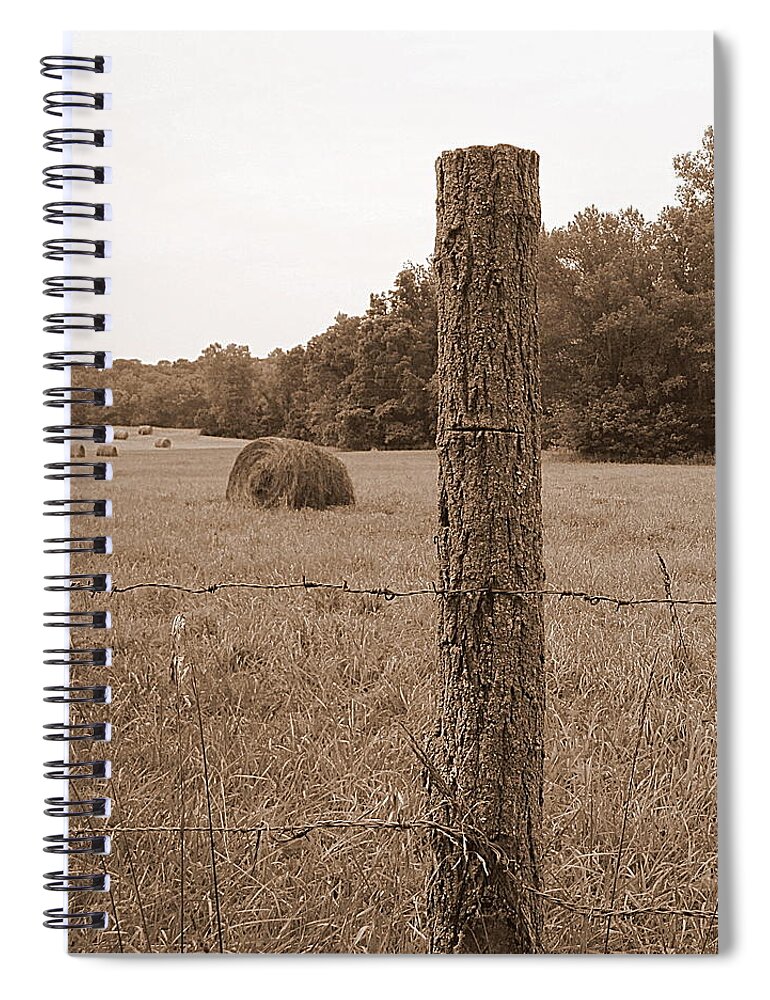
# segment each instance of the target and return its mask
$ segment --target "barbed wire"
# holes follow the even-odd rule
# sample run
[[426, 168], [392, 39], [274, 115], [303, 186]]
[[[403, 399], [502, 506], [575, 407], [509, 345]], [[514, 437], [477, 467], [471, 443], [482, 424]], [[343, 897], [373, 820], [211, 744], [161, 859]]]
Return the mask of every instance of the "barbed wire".
[[[308, 823], [276, 826], [264, 823], [247, 826], [187, 826], [165, 825], [143, 826], [114, 826], [103, 831], [109, 835], [152, 833], [160, 834], [201, 833], [234, 833], [275, 837], [280, 842], [288, 843], [322, 830], [353, 829], [403, 832], [408, 831], [434, 831], [455, 840], [476, 842], [484, 835], [472, 829], [454, 828], [428, 819], [392, 820], [372, 818], [360, 819], [322, 819]], [[691, 908], [676, 909], [655, 905], [617, 908], [583, 904], [565, 897], [562, 889], [558, 892], [543, 890], [521, 883], [520, 888], [552, 904], [591, 919], [626, 918], [654, 915], [672, 916], [712, 921], [718, 916], [718, 910], [702, 910]]]
[[[456, 589], [440, 587], [434, 582], [395, 589], [385, 585], [356, 587], [345, 580], [338, 582], [322, 582], [310, 580], [303, 575], [300, 580], [269, 582], [247, 581], [225, 581], [197, 586], [159, 581], [144, 581], [112, 587], [112, 593], [123, 594], [144, 590], [157, 590], [204, 596], [228, 590], [245, 590], [269, 592], [322, 590], [354, 596], [369, 596], [390, 601], [401, 598], [423, 597], [469, 597], [489, 595], [517, 598], [535, 597], [578, 600], [593, 606], [604, 604], [619, 610], [626, 607], [657, 606], [668, 607], [674, 615], [676, 607], [716, 607], [714, 598], [674, 599], [668, 579], [665, 597], [622, 597], [571, 589], [539, 589], [515, 590], [488, 586]], [[455, 828], [427, 818], [386, 819], [368, 817], [349, 819], [326, 818], [306, 823], [275, 826], [265, 822], [245, 826], [222, 825], [158, 825], [138, 826], [118, 825], [104, 830], [107, 835], [156, 834], [208, 834], [238, 834], [269, 837], [278, 843], [289, 843], [325, 830], [356, 830], [431, 833], [441, 835], [461, 844], [464, 850], [489, 852], [497, 856], [497, 861], [506, 864], [508, 860], [485, 834], [472, 828]], [[591, 905], [570, 899], [563, 889], [543, 890], [519, 882], [519, 888], [540, 898], [545, 902], [591, 920], [628, 919], [657, 915], [706, 921], [712, 926], [718, 915], [718, 909], [671, 908], [655, 904], [629, 907]]]
[[299, 581], [260, 582], [240, 581], [226, 581], [197, 586], [157, 581], [145, 581], [119, 586], [112, 586], [111, 592], [117, 594], [149, 589], [172, 591], [194, 595], [214, 594], [227, 590], [283, 591], [312, 590], [332, 591], [354, 596], [370, 596], [382, 598], [387, 601], [403, 598], [426, 596], [458, 597], [488, 595], [516, 597], [537, 597], [579, 600], [594, 606], [605, 604], [613, 606], [618, 610], [625, 607], [642, 606], [664, 606], [669, 607], [684, 606], [715, 607], [717, 603], [713, 598], [693, 599], [621, 597], [569, 589], [517, 590], [493, 587], [483, 587], [454, 589], [441, 587], [434, 583], [429, 586], [416, 585], [405, 589], [393, 589], [386, 585], [374, 586], [352, 586], [345, 580], [338, 582], [321, 582], [309, 580], [303, 576]]

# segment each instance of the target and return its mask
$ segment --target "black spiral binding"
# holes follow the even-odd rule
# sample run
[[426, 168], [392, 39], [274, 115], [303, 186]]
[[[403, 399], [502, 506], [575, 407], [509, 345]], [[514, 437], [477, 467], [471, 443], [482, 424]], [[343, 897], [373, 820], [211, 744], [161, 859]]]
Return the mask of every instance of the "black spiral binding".
[[100, 74], [108, 72], [108, 60], [103, 56], [86, 57], [69, 55], [44, 56], [40, 61], [42, 66], [41, 75], [48, 78], [62, 80], [62, 71], [82, 71]]
[[44, 111], [52, 116], [63, 117], [63, 109], [75, 109], [104, 110], [106, 106], [105, 94], [100, 92], [66, 91], [48, 92], [44, 97]]
[[75, 275], [62, 275], [45, 278], [43, 294], [54, 297], [63, 297], [68, 293], [84, 292], [89, 294], [100, 295], [106, 294], [109, 286], [109, 278]]
[[81, 182], [102, 185], [110, 181], [110, 168], [102, 166], [69, 163], [67, 164], [59, 164], [47, 167], [43, 171], [43, 184], [53, 189], [63, 189], [65, 182]]
[[46, 251], [43, 255], [46, 259], [63, 260], [67, 257], [80, 256], [88, 256], [101, 259], [108, 255], [108, 241], [103, 240], [77, 239], [54, 239], [45, 241], [43, 245]]
[[43, 133], [44, 140], [43, 149], [54, 152], [62, 152], [66, 146], [88, 146], [101, 148], [109, 143], [109, 132], [101, 129], [93, 129], [73, 128], [65, 129], [51, 129]]
[[[65, 894], [66, 905], [45, 910], [45, 927], [69, 930], [96, 930], [108, 927], [107, 911], [70, 908], [80, 893], [100, 893], [110, 890], [107, 872], [69, 872], [69, 857], [110, 854], [110, 836], [91, 826], [110, 815], [110, 798], [96, 794], [82, 799], [66, 791], [83, 780], [92, 783], [110, 779], [110, 762], [106, 759], [70, 760], [67, 748], [108, 743], [112, 735], [109, 721], [71, 719], [69, 715], [44, 727], [44, 740], [62, 745], [65, 759], [45, 762], [45, 779], [64, 782], [64, 795], [45, 798], [45, 815], [62, 821], [87, 820], [89, 828], [44, 837], [44, 852], [63, 856], [64, 870], [45, 873], [45, 890]], [[103, 185], [111, 181], [110, 167], [64, 162], [44, 168], [43, 185], [63, 192], [63, 200], [47, 202], [43, 208], [45, 222], [66, 228], [79, 220], [100, 223], [110, 221], [110, 207], [106, 202], [79, 200], [76, 192], [84, 185]], [[111, 108], [110, 95], [100, 90], [63, 89], [44, 94], [44, 113], [62, 119], [61, 127], [44, 132], [44, 148], [68, 158], [81, 147], [103, 148], [110, 145], [109, 129], [70, 127], [73, 111], [98, 114]], [[44, 687], [44, 701], [55, 706], [96, 708], [110, 704], [111, 690], [108, 684], [76, 684], [78, 670], [110, 666], [111, 650], [106, 646], [71, 645], [45, 650], [44, 666], [67, 672], [67, 683]], [[44, 392], [43, 405], [61, 410], [65, 422], [44, 427], [44, 441], [77, 449], [74, 457], [84, 457], [84, 445], [112, 441], [112, 427], [106, 423], [68, 423], [72, 405], [105, 408], [113, 402], [109, 388], [55, 385]], [[109, 259], [112, 247], [108, 239], [74, 237], [65, 229], [66, 235], [44, 241], [43, 258], [56, 261]], [[65, 88], [71, 75], [87, 73], [100, 75], [109, 72], [109, 59], [99, 55], [91, 57], [60, 55], [41, 58], [41, 75], [64, 82]], [[43, 294], [65, 300], [73, 294], [99, 296], [110, 294], [110, 278], [66, 273], [43, 279]], [[101, 333], [109, 329], [109, 314], [67, 311], [44, 316], [44, 334]], [[97, 596], [111, 591], [110, 573], [69, 573], [46, 575], [45, 591], [70, 594], [87, 593]], [[46, 463], [45, 479], [56, 481], [89, 480], [102, 483], [113, 477], [110, 462], [69, 460]], [[108, 555], [112, 552], [110, 536], [72, 534], [46, 538], [44, 552], [62, 557], [78, 554]], [[78, 368], [101, 370], [111, 367], [111, 354], [103, 350], [71, 351], [66, 348], [44, 354], [44, 368], [69, 373]], [[102, 609], [90, 611], [53, 611], [45, 614], [45, 627], [72, 630], [103, 630], [110, 627], [110, 613]], [[51, 517], [110, 517], [113, 509], [109, 499], [64, 499], [46, 500], [44, 514]]]
[[82, 201], [61, 201], [47, 203], [43, 206], [44, 214], [44, 221], [56, 224], [64, 224], [64, 219], [75, 219], [97, 221], [107, 221], [108, 211], [107, 204]]
[[[44, 315], [44, 321], [47, 325], [43, 327], [44, 332], [64, 335], [70, 331], [105, 332], [109, 327], [107, 314], [99, 313], [79, 313], [57, 313]], [[63, 363], [63, 367], [75, 367], [75, 365]], [[107, 367], [94, 364], [93, 367]], [[103, 355], [108, 352], [95, 352]], [[93, 352], [79, 352], [84, 354]], [[76, 322], [68, 322], [72, 319]], [[47, 368], [52, 366], [46, 364]]]

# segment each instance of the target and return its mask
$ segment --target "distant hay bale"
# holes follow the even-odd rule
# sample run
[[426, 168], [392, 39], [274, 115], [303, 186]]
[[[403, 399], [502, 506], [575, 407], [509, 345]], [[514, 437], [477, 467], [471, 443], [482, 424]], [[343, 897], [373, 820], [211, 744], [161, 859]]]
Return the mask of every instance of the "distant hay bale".
[[126, 440], [129, 438], [129, 434], [127, 430], [123, 429], [116, 429], [113, 434], [114, 440]]
[[118, 450], [116, 446], [111, 444], [104, 444], [98, 446], [96, 450], [96, 457], [114, 457], [118, 456]]
[[168, 449], [172, 448], [172, 442], [170, 438], [164, 437], [166, 438], [159, 438], [155, 440], [154, 445], [155, 448]]
[[86, 451], [85, 446], [81, 443], [74, 447], [72, 451], [72, 456], [76, 458], [81, 458], [86, 457]]
[[138, 436], [147, 436], [153, 434], [153, 427], [149, 425], [140, 425], [137, 430]]
[[238, 455], [229, 476], [226, 493], [226, 499], [252, 506], [269, 508], [283, 506], [293, 509], [310, 508], [319, 509], [354, 504], [354, 492], [348, 472], [341, 461], [318, 446], [299, 440], [274, 437], [264, 437], [250, 443]]

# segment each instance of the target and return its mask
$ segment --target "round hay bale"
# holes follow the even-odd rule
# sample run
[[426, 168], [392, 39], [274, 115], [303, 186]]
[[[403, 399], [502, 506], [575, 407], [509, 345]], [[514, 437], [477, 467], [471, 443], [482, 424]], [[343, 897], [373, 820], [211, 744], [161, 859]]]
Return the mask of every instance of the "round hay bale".
[[127, 430], [123, 429], [116, 429], [113, 433], [114, 440], [126, 440], [129, 438], [129, 434]]
[[118, 456], [118, 450], [116, 446], [111, 444], [102, 444], [97, 447], [96, 452], [96, 457], [114, 457]]
[[172, 446], [172, 442], [170, 438], [164, 437], [166, 438], [159, 438], [155, 440], [154, 445], [155, 448], [170, 449]]
[[72, 453], [72, 457], [78, 458], [82, 458], [86, 457], [86, 451], [85, 447], [82, 443], [73, 447]]
[[252, 506], [268, 508], [282, 506], [292, 509], [311, 508], [319, 510], [334, 506], [350, 505], [354, 503], [354, 492], [348, 472], [340, 460], [318, 446], [299, 440], [274, 437], [264, 437], [251, 442], [238, 455], [229, 476], [226, 494], [226, 499]]
[[137, 429], [137, 434], [140, 436], [148, 436], [152, 434], [153, 430], [152, 426], [148, 425], [140, 425]]

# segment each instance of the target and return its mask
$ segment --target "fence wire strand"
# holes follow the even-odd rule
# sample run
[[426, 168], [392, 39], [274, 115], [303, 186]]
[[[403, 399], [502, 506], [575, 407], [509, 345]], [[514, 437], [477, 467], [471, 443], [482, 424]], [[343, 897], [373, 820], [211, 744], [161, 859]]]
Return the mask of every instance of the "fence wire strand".
[[[371, 819], [324, 819], [305, 824], [273, 826], [264, 823], [248, 826], [186, 826], [183, 833], [264, 835], [273, 837], [279, 842], [287, 843], [305, 837], [314, 832], [329, 830], [359, 830], [404, 832], [413, 831], [432, 831], [456, 840], [475, 841], [483, 836], [477, 831], [450, 827], [428, 819], [391, 820]], [[691, 908], [674, 909], [655, 905], [618, 908], [586, 905], [566, 898], [562, 889], [558, 893], [522, 884], [521, 888], [554, 905], [591, 919], [628, 918], [655, 915], [673, 916], [713, 922], [718, 914], [718, 910], [703, 910]], [[180, 834], [181, 828], [175, 825], [133, 826], [120, 825], [107, 829], [109, 835], [149, 833], [160, 834]]]
[[[487, 595], [521, 598], [533, 597], [577, 600], [592, 606], [606, 605], [617, 610], [632, 607], [668, 607], [674, 616], [678, 607], [715, 608], [717, 603], [713, 598], [674, 598], [668, 580], [665, 597], [632, 597], [593, 593], [575, 589], [514, 590], [491, 586], [456, 589], [442, 587], [435, 583], [409, 585], [403, 589], [394, 589], [387, 585], [367, 586], [352, 585], [345, 580], [334, 582], [312, 581], [303, 575], [300, 580], [269, 582], [245, 581], [224, 581], [196, 586], [160, 581], [144, 581], [111, 587], [111, 593], [125, 594], [146, 590], [166, 591], [201, 596], [231, 590], [271, 592], [300, 591], [329, 591], [352, 596], [368, 596], [390, 601], [402, 598], [429, 597], [475, 597]], [[370, 818], [351, 819], [327, 818], [301, 824], [274, 826], [264, 822], [241, 826], [208, 824], [204, 826], [154, 825], [141, 826], [117, 825], [104, 831], [110, 835], [155, 834], [191, 834], [237, 834], [272, 837], [277, 843], [289, 843], [320, 831], [353, 830], [430, 833], [466, 843], [475, 843], [498, 855], [500, 851], [484, 834], [471, 828], [454, 828], [426, 818], [396, 819]], [[625, 907], [590, 905], [572, 900], [564, 889], [543, 890], [521, 883], [520, 888], [555, 906], [592, 920], [630, 919], [647, 916], [658, 915], [707, 921], [710, 929], [718, 915], [718, 909], [672, 908], [656, 905]]]
[[626, 607], [653, 606], [667, 606], [715, 607], [717, 602], [713, 598], [693, 599], [675, 599], [671, 597], [623, 597], [591, 593], [585, 591], [568, 589], [516, 590], [492, 587], [454, 589], [441, 587], [434, 583], [429, 586], [416, 585], [402, 590], [393, 589], [388, 586], [352, 586], [347, 581], [333, 582], [311, 581], [304, 577], [298, 581], [273, 582], [225, 581], [195, 587], [182, 584], [157, 581], [146, 581], [112, 587], [111, 593], [120, 594], [150, 589], [170, 591], [194, 595], [206, 595], [228, 590], [281, 591], [311, 591], [315, 590], [332, 591], [354, 596], [367, 596], [380, 597], [387, 601], [403, 598], [426, 596], [458, 597], [487, 595], [517, 597], [536, 597], [579, 600], [594, 606], [607, 604], [619, 610]]

